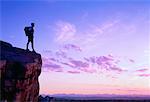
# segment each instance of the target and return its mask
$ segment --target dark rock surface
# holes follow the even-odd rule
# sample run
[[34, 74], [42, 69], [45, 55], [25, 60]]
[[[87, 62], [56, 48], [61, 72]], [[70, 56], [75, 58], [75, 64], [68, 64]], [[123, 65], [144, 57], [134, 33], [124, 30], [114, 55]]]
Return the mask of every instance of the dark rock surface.
[[1, 101], [8, 101], [27, 102], [36, 102], [38, 101], [39, 91], [39, 85], [38, 78], [41, 72], [42, 61], [41, 56], [41, 55], [34, 52], [26, 51], [26, 50], [14, 47], [10, 44], [2, 41], [0, 41], [0, 80], [1, 84], [0, 82], [0, 95]]

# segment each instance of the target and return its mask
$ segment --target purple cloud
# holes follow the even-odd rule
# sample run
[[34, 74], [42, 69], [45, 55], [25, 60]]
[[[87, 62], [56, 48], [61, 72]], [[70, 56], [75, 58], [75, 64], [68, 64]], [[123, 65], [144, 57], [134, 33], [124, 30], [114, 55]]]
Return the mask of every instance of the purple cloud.
[[144, 72], [149, 70], [145, 68], [143, 69], [136, 70], [136, 72]]
[[65, 52], [61, 50], [58, 51], [54, 54], [58, 57], [67, 58], [67, 56], [66, 52]]
[[49, 58], [49, 60], [55, 62], [59, 62], [59, 60], [54, 58]]
[[[76, 69], [83, 72], [90, 73], [95, 73], [100, 72], [98, 71], [102, 69], [109, 71], [114, 71], [119, 73], [127, 71], [128, 70], [123, 70], [122, 68], [117, 65], [116, 60], [118, 61], [119, 60], [115, 58], [111, 55], [103, 56], [93, 56], [88, 58], [84, 57], [84, 60], [77, 60], [66, 55], [68, 54], [62, 50], [60, 50], [55, 53], [56, 56], [55, 57], [47, 58], [43, 58], [45, 63], [44, 67], [46, 67], [50, 69], [52, 71], [63, 71], [61, 70], [65, 67], [63, 66], [69, 66], [67, 67], [68, 69], [71, 68]], [[75, 47], [75, 48], [77, 47], [73, 46], [71, 47]], [[63, 58], [63, 60], [61, 59], [59, 58]], [[67, 45], [66, 49], [68, 47]], [[58, 58], [55, 58], [56, 57]]]
[[88, 63], [77, 60], [72, 60], [74, 59], [70, 60], [70, 64], [71, 62], [75, 68], [88, 68], [89, 66], [89, 64]]
[[43, 62], [46, 63], [53, 61], [54, 62], [59, 62], [59, 60], [53, 57], [47, 58], [49, 57], [42, 57]]
[[73, 49], [74, 50], [82, 52], [80, 51], [82, 51], [80, 47], [76, 45], [72, 44], [66, 44], [66, 46], [65, 44], [63, 48], [69, 50]]
[[89, 59], [91, 63], [96, 63], [96, 57], [94, 56], [92, 57], [89, 58]]
[[111, 62], [109, 61], [114, 61], [114, 59], [110, 57], [106, 56], [99, 56], [101, 57], [96, 57], [96, 63], [100, 65], [104, 63]]
[[72, 68], [75, 67], [69, 63], [65, 62], [61, 62], [61, 64], [68, 66]]
[[113, 57], [112, 57], [108, 55], [109, 56], [98, 56], [100, 57], [93, 56], [89, 58], [83, 58], [88, 62], [95, 63], [99, 65], [100, 65], [107, 62], [114, 61]]
[[67, 42], [73, 40], [76, 32], [76, 28], [75, 25], [68, 22], [62, 21], [58, 21], [60, 22], [56, 22], [56, 26], [54, 30], [55, 30], [55, 35], [56, 33], [55, 40], [57, 43], [62, 43]]
[[137, 76], [144, 77], [150, 77], [150, 74], [140, 74]]
[[80, 74], [80, 71], [67, 71], [68, 73], [75, 74]]
[[90, 73], [96, 73], [96, 69], [91, 67], [90, 68], [90, 63], [84, 62], [79, 60], [71, 59], [70, 58], [70, 63], [74, 66], [71, 68], [76, 68], [81, 71], [83, 72]]
[[44, 62], [42, 67], [43, 67], [44, 70], [51, 71], [59, 72], [63, 72], [63, 67], [60, 65], [54, 63], [50, 61], [46, 61], [48, 62]]
[[127, 70], [124, 70], [121, 68], [117, 66], [116, 60], [112, 55], [108, 55], [106, 56], [98, 56], [100, 57], [93, 56], [88, 58], [84, 58], [85, 61], [89, 63], [95, 64], [99, 66], [99, 68], [112, 71], [123, 72]]
[[90, 62], [90, 59], [84, 57], [84, 59], [85, 61]]
[[89, 67], [85, 68], [80, 68], [81, 71], [89, 73], [96, 73], [98, 71], [96, 69]]
[[44, 64], [43, 67], [56, 68], [61, 68], [61, 66], [56, 64], [50, 63], [48, 64]]
[[129, 62], [134, 63], [136, 62], [132, 59], [129, 59]]
[[114, 71], [121, 72], [127, 71], [128, 70], [124, 70], [118, 67], [114, 66], [114, 67], [109, 68]]

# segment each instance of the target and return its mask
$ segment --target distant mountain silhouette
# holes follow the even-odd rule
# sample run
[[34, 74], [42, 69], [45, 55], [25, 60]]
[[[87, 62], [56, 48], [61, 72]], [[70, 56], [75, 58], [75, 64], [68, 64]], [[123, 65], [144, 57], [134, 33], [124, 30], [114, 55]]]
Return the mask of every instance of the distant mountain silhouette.
[[1, 84], [0, 99], [1, 101], [10, 102], [38, 102], [39, 88], [39, 83], [38, 78], [41, 72], [42, 61], [41, 56], [42, 55], [33, 52], [27, 51], [26, 50], [14, 47], [10, 44], [3, 41], [0, 41], [1, 56], [0, 59], [0, 69], [1, 75], [0, 80]]
[[52, 102], [56, 99], [53, 97], [46, 96], [44, 98], [41, 94], [39, 97], [39, 102]]
[[150, 95], [121, 95], [109, 94], [105, 94], [89, 95], [85, 95], [81, 94], [83, 95], [77, 94], [57, 94], [53, 95], [48, 95], [50, 96], [40, 95], [39, 98], [39, 102], [150, 102]]

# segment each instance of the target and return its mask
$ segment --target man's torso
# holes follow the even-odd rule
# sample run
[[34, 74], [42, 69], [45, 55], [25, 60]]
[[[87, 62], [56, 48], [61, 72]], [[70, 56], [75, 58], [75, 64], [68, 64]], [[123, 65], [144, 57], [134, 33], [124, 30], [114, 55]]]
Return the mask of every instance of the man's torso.
[[33, 37], [34, 30], [33, 27], [29, 27], [28, 29], [29, 33], [29, 36], [27, 37]]

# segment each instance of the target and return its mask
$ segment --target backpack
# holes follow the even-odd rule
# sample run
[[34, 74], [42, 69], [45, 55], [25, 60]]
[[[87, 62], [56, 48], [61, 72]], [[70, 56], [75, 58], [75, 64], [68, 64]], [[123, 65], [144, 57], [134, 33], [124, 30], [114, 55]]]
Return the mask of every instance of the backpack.
[[29, 31], [30, 27], [25, 27], [24, 29], [26, 36], [29, 36], [30, 34], [30, 29]]

